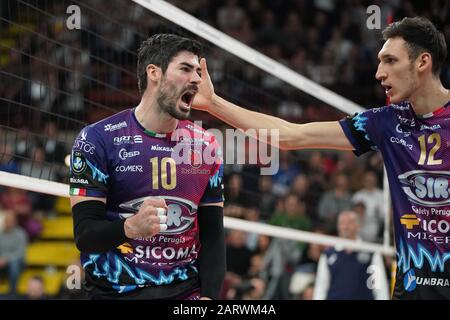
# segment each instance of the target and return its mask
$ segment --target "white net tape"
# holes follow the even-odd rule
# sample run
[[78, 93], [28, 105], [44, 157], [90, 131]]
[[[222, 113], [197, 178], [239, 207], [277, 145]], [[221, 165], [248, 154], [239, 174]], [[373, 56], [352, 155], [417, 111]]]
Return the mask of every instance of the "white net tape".
[[[224, 217], [224, 224], [226, 228], [239, 230], [252, 233], [263, 234], [268, 236], [304, 242], [313, 243], [330, 246], [339, 246], [350, 249], [371, 252], [377, 252], [386, 255], [393, 255], [394, 251], [393, 247], [387, 247], [380, 244], [377, 244], [351, 240], [309, 232], [296, 230], [243, 220], [229, 217]], [[69, 197], [69, 186], [65, 184], [48, 181], [0, 171], [0, 185], [4, 185], [17, 188], [63, 197]]]

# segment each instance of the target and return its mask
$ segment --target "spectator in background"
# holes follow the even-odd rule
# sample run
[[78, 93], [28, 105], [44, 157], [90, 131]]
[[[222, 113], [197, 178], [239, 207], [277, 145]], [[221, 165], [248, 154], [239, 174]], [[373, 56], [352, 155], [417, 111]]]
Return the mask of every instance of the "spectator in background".
[[39, 235], [42, 230], [42, 226], [39, 220], [33, 216], [32, 204], [32, 200], [29, 193], [25, 190], [16, 188], [9, 187], [4, 190], [5, 191], [0, 193], [0, 205], [4, 208], [12, 212], [16, 217], [18, 225], [24, 229], [28, 235], [29, 239], [34, 239], [39, 236]]
[[[385, 300], [389, 299], [388, 283], [384, 264], [381, 255], [377, 253], [358, 252], [340, 248], [337, 246], [326, 249], [320, 258], [315, 282], [314, 295], [314, 300], [337, 300], [342, 299], [381, 300]], [[357, 240], [360, 227], [358, 216], [354, 211], [344, 211], [339, 214], [337, 229], [340, 237], [353, 240]]]
[[352, 198], [353, 203], [362, 202], [365, 206], [365, 211], [364, 218], [361, 222], [361, 230], [360, 235], [363, 240], [374, 242], [379, 241], [379, 234], [383, 219], [384, 219], [384, 199], [382, 190], [377, 187], [378, 184], [376, 174], [372, 171], [368, 171], [364, 174], [363, 183], [363, 188], [355, 193]]
[[[295, 266], [295, 270], [291, 278], [289, 289], [290, 293], [296, 298], [300, 299], [304, 299], [304, 295], [309, 286], [314, 285], [315, 275], [317, 270], [317, 266], [321, 255], [326, 246], [314, 243], [309, 243], [304, 251], [303, 251], [298, 264]], [[317, 228], [312, 231], [316, 234], [326, 234], [321, 228]]]
[[24, 297], [25, 300], [47, 300], [48, 298], [45, 293], [45, 286], [43, 278], [39, 276], [33, 276], [28, 280], [26, 293]]
[[55, 163], [64, 164], [64, 159], [67, 153], [64, 144], [58, 140], [58, 130], [56, 124], [51, 121], [46, 122], [44, 127], [45, 137], [41, 143], [45, 152], [45, 161], [51, 163]]
[[[293, 180], [290, 193], [298, 196], [299, 200], [304, 203], [305, 207], [305, 214], [310, 218], [312, 223], [316, 223], [318, 218], [317, 215], [317, 205], [319, 193], [322, 188], [319, 182], [316, 180], [311, 183], [310, 176], [303, 174], [298, 174]], [[309, 170], [304, 171], [309, 173]]]
[[334, 188], [329, 191], [325, 192], [321, 197], [319, 202], [319, 206], [318, 210], [320, 218], [328, 228], [329, 227], [328, 233], [335, 234], [336, 230], [335, 228], [338, 214], [342, 211], [350, 209], [352, 207], [351, 194], [349, 191], [349, 183], [347, 175], [343, 174], [337, 174], [334, 178]]
[[245, 195], [243, 189], [243, 180], [241, 174], [233, 173], [229, 178], [227, 186], [225, 189], [225, 199], [227, 204], [230, 205], [232, 204], [243, 207], [246, 206], [249, 201], [248, 196]]
[[[265, 266], [266, 274], [265, 276], [268, 281], [268, 288], [264, 297], [267, 299], [289, 299], [290, 295], [288, 289], [294, 266], [298, 263], [300, 257], [305, 248], [306, 244], [283, 239], [274, 239], [271, 243], [265, 258]], [[305, 206], [295, 194], [289, 194], [283, 201], [282, 211], [276, 212], [269, 222], [271, 224], [284, 227], [294, 228], [300, 230], [309, 230], [311, 224], [310, 220], [305, 213]]]
[[260, 221], [268, 221], [272, 216], [274, 212], [277, 200], [277, 198], [272, 192], [273, 183], [272, 182], [272, 177], [268, 175], [263, 175], [259, 177], [258, 186], [259, 187], [258, 192], [259, 201], [258, 202], [258, 207], [260, 211]]
[[[21, 168], [21, 174], [25, 176], [29, 176], [40, 179], [46, 180], [55, 181], [57, 177], [57, 171], [55, 167], [45, 162], [46, 154], [45, 149], [39, 146], [34, 148], [34, 151], [32, 155], [32, 159], [23, 162]], [[56, 199], [56, 197], [49, 195], [41, 193], [37, 193], [31, 192], [30, 196], [32, 200], [32, 206], [34, 211], [38, 211], [42, 215], [47, 215], [53, 210]]]
[[[4, 171], [12, 173], [18, 173], [19, 171], [19, 167], [13, 156], [13, 150], [10, 144], [6, 143], [1, 143], [0, 146], [0, 171]], [[2, 134], [1, 131], [0, 134]]]
[[16, 134], [18, 135], [15, 137], [14, 146], [14, 154], [20, 158], [24, 159], [28, 159], [32, 154], [32, 150], [36, 147], [36, 142], [34, 138], [29, 132], [29, 128], [25, 126], [20, 126]]
[[[260, 213], [258, 208], [256, 207], [249, 207], [244, 210], [244, 219], [248, 221], [257, 222], [261, 221], [260, 220]], [[258, 233], [250, 232], [251, 233], [247, 233], [247, 248], [254, 252], [256, 251], [258, 247], [259, 235]]]
[[293, 157], [291, 152], [287, 151], [280, 150], [279, 156], [280, 156], [279, 170], [273, 177], [273, 186], [272, 190], [275, 195], [280, 196], [285, 196], [289, 191], [290, 185], [292, 184], [293, 180], [300, 172], [298, 165], [294, 162]]
[[21, 174], [27, 176], [47, 180], [55, 180], [55, 174], [54, 170], [52, 170], [51, 166], [45, 163], [46, 154], [44, 148], [38, 146], [34, 148], [34, 149], [31, 155], [31, 160], [24, 161], [21, 166]]
[[224, 287], [225, 287], [223, 295], [227, 298], [234, 298], [237, 293], [231, 289], [239, 288], [243, 285], [247, 278], [251, 263], [251, 259], [254, 253], [247, 247], [247, 233], [237, 230], [230, 230], [226, 239], [226, 251], [227, 271], [225, 276]]
[[251, 250], [247, 248], [247, 234], [239, 230], [230, 230], [230, 231], [227, 237], [226, 251], [227, 255], [226, 259], [227, 261], [227, 272], [231, 272], [240, 277], [244, 277], [248, 272], [250, 265], [251, 258], [253, 254]]
[[228, 33], [232, 32], [231, 33], [242, 26], [246, 18], [245, 12], [239, 4], [237, 0], [226, 0], [225, 5], [219, 8], [217, 12], [217, 22], [220, 29]]
[[27, 236], [23, 229], [17, 225], [17, 220], [16, 216], [13, 212], [7, 211], [3, 223], [3, 229], [0, 233], [0, 273], [8, 276], [10, 290], [9, 294], [12, 298], [16, 293], [16, 288], [18, 280], [23, 269], [24, 263], [25, 251], [27, 244]]
[[300, 296], [299, 300], [313, 300], [314, 292], [314, 284], [311, 284], [310, 286], [309, 284]]
[[306, 216], [305, 211], [305, 207], [304, 203], [300, 201], [298, 197], [294, 194], [289, 194], [284, 200], [284, 211], [280, 212], [276, 212], [270, 220], [269, 223], [273, 225], [292, 228], [306, 231], [310, 230], [311, 224], [310, 219]]

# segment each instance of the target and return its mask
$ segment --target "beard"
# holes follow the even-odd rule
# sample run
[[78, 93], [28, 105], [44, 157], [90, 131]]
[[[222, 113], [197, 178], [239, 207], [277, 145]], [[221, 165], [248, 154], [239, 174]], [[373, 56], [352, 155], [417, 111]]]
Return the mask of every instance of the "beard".
[[165, 80], [164, 79], [157, 93], [157, 101], [161, 110], [178, 120], [184, 120], [188, 119], [190, 115], [190, 111], [184, 111], [178, 108], [177, 103], [184, 89], [183, 90], [179, 90], [171, 83]]

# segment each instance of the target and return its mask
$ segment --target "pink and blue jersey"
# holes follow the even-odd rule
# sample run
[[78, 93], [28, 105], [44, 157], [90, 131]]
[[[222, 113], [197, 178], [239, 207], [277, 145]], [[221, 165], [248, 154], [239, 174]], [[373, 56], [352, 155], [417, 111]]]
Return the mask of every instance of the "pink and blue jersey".
[[135, 118], [134, 109], [128, 109], [101, 121], [86, 127], [77, 136], [72, 151], [70, 185], [70, 194], [74, 195], [106, 198], [107, 220], [124, 219], [137, 213], [144, 200], [150, 197], [162, 197], [168, 205], [167, 220], [168, 229], [150, 238], [131, 239], [113, 250], [106, 253], [93, 254], [81, 253], [82, 266], [85, 270], [87, 279], [106, 291], [111, 291], [119, 293], [131, 291], [139, 287], [149, 287], [177, 283], [197, 276], [196, 260], [200, 249], [198, 226], [196, 213], [200, 204], [223, 202], [223, 189], [222, 182], [223, 168], [220, 149], [213, 135], [189, 121], [179, 121], [177, 129], [169, 134], [155, 134], [144, 129]]
[[340, 123], [347, 137], [354, 147], [357, 155], [373, 150], [379, 150], [382, 154], [386, 168], [390, 187], [393, 208], [397, 262], [396, 279], [393, 298], [402, 299], [450, 299], [450, 138], [450, 103], [434, 112], [420, 117], [416, 115], [410, 104], [405, 103], [372, 109], [341, 120]]

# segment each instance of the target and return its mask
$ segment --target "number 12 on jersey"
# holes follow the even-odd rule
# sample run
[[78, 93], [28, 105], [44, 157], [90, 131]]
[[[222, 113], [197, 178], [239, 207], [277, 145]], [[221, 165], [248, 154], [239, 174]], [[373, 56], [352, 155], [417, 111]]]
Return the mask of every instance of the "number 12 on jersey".
[[[442, 159], [435, 159], [434, 157], [436, 153], [441, 147], [441, 137], [438, 133], [434, 133], [429, 135], [427, 140], [424, 134], [418, 137], [419, 142], [421, 151], [420, 156], [418, 163], [420, 165], [425, 165], [425, 161], [427, 165], [438, 165], [442, 164]], [[433, 145], [430, 151], [427, 160], [427, 145]]]

